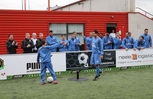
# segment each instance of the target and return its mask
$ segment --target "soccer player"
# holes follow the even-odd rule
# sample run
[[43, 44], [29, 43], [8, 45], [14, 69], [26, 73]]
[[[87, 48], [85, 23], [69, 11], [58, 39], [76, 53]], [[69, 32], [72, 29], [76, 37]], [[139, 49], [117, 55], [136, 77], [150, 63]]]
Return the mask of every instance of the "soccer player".
[[63, 40], [59, 41], [64, 43], [59, 46], [59, 51], [62, 52], [68, 51], [68, 41], [66, 39], [65, 35], [61, 35], [62, 39]]
[[18, 48], [18, 44], [13, 38], [13, 34], [9, 34], [8, 37], [8, 41], [6, 43], [7, 53], [10, 54], [16, 54], [17, 51], [15, 50]]
[[114, 49], [120, 49], [122, 42], [120, 38], [120, 34], [117, 32], [115, 37], [113, 39], [114, 45]]
[[152, 47], [152, 39], [150, 35], [148, 33], [148, 29], [145, 29], [144, 32], [145, 33], [140, 36], [143, 36], [146, 44], [146, 48], [148, 48]]
[[136, 40], [135, 44], [135, 48], [137, 48], [139, 50], [144, 50], [142, 49], [146, 48], [146, 42], [144, 41], [144, 37], [143, 36], [139, 36], [141, 37], [137, 40]]
[[69, 51], [76, 51], [76, 48], [75, 48], [77, 44], [75, 37], [75, 35], [73, 33], [72, 36], [68, 41], [69, 47]]
[[80, 40], [77, 36], [77, 34], [78, 33], [74, 32], [73, 33], [75, 37], [76, 44], [75, 47], [75, 51], [80, 51], [80, 47], [82, 44], [81, 45]]
[[87, 50], [92, 50], [92, 44], [93, 34], [92, 36], [93, 33], [91, 31], [89, 37], [86, 38], [83, 34], [82, 32], [82, 37], [83, 35], [85, 42], [86, 40], [86, 44]]
[[[47, 45], [51, 46], [52, 45], [57, 43], [57, 39], [56, 36], [53, 35], [53, 31], [51, 29], [49, 32], [49, 36], [46, 37]], [[56, 52], [56, 48], [54, 48], [53, 47], [52, 52]]]
[[113, 38], [108, 34], [110, 33], [106, 33], [106, 35], [103, 39], [104, 46], [104, 50], [112, 49]]
[[43, 37], [43, 33], [39, 33], [39, 39], [37, 39], [36, 43], [37, 51], [42, 45], [42, 41], [44, 40]]
[[95, 81], [100, 77], [100, 75], [102, 72], [99, 67], [101, 63], [101, 59], [103, 58], [103, 43], [101, 39], [100, 39], [98, 35], [98, 31], [96, 30], [94, 30], [93, 34], [94, 38], [93, 36], [92, 47], [92, 53], [90, 62], [91, 66], [95, 66], [96, 70], [96, 75], [94, 79], [92, 80]]
[[123, 48], [126, 49], [127, 52], [129, 49], [134, 49], [135, 51], [134, 44], [134, 39], [131, 38], [129, 34], [131, 33], [127, 32], [126, 35], [127, 36], [123, 39], [122, 44]]
[[52, 76], [54, 81], [53, 80], [54, 84], [55, 84], [59, 83], [57, 82], [55, 73], [53, 69], [53, 67], [51, 61], [51, 53], [52, 49], [57, 48], [60, 44], [61, 43], [57, 43], [50, 46], [45, 46], [47, 45], [45, 40], [43, 40], [42, 43], [42, 47], [39, 48], [37, 58], [37, 63], [41, 63], [41, 79], [42, 85], [46, 84], [45, 81], [46, 69], [47, 67]]

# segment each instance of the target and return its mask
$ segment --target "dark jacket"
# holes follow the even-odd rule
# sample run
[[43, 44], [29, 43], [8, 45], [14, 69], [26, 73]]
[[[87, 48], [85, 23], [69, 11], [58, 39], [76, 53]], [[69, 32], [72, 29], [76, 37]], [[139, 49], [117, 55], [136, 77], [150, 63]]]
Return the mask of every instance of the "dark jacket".
[[36, 46], [38, 50], [42, 45], [42, 41], [45, 39], [39, 39], [36, 41]]
[[[25, 39], [22, 41], [21, 48], [23, 49], [23, 53], [32, 53], [32, 48], [34, 48], [34, 45], [32, 40], [31, 39], [29, 40], [30, 39]], [[31, 45], [28, 49], [27, 45], [30, 44]]]
[[[8, 40], [6, 43], [7, 51], [8, 54], [16, 54], [16, 49], [19, 47], [16, 45], [16, 41], [14, 40]], [[15, 42], [13, 46], [12, 43], [12, 42], [14, 41]]]

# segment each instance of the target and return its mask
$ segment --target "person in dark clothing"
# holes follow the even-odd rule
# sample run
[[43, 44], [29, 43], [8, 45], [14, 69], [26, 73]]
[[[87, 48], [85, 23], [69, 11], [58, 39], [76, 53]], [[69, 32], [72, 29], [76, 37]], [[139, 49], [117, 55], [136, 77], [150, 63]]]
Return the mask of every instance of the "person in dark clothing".
[[39, 39], [37, 39], [36, 43], [37, 51], [42, 45], [42, 41], [44, 41], [43, 37], [43, 33], [40, 33], [39, 35]]
[[28, 33], [26, 33], [26, 37], [22, 42], [21, 48], [23, 49], [23, 53], [32, 53], [32, 48], [34, 48], [34, 46], [33, 42], [30, 38], [30, 34]]
[[8, 41], [6, 42], [7, 52], [9, 54], [16, 54], [17, 51], [16, 50], [18, 47], [18, 43], [13, 39], [13, 35], [11, 34], [9, 34], [8, 37]]

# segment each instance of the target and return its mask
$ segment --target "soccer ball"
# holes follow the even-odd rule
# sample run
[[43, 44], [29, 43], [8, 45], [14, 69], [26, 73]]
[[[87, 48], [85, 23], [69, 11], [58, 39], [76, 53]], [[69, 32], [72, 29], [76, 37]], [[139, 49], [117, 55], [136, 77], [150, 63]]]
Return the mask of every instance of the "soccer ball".
[[84, 65], [84, 67], [88, 67], [88, 55], [84, 54], [86, 53], [82, 53], [78, 55], [78, 60], [80, 64], [80, 65]]
[[51, 76], [47, 78], [47, 82], [50, 83], [54, 82], [53, 81], [53, 78]]

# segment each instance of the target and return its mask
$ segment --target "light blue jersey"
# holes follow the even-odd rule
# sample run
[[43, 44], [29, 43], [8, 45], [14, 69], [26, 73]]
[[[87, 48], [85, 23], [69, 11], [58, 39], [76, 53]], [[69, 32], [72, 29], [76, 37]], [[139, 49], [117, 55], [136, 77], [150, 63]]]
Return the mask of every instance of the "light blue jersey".
[[84, 39], [86, 42], [86, 46], [88, 50], [92, 50], [92, 43], [93, 37], [87, 37], [87, 39], [84, 35]]
[[143, 34], [140, 36], [143, 36], [146, 44], [147, 49], [148, 48], [152, 47], [152, 39], [150, 35], [148, 34]]
[[125, 37], [122, 42], [122, 45], [125, 50], [127, 48], [130, 49], [134, 48], [134, 39], [131, 37]]
[[[48, 47], [49, 46], [50, 46], [58, 42], [55, 36], [47, 36], [46, 39]], [[52, 52], [56, 52], [56, 48], [54, 48], [53, 47]]]

